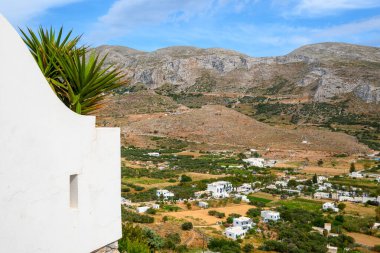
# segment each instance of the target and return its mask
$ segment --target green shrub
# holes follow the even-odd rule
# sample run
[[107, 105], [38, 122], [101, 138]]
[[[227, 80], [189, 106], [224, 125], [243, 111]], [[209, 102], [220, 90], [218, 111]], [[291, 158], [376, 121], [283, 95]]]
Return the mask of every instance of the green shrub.
[[181, 225], [182, 230], [189, 230], [193, 229], [193, 224], [190, 222], [186, 222]]
[[235, 241], [229, 240], [222, 238], [213, 238], [209, 241], [208, 246], [208, 247], [211, 251], [223, 253], [240, 253], [241, 251], [240, 244]]

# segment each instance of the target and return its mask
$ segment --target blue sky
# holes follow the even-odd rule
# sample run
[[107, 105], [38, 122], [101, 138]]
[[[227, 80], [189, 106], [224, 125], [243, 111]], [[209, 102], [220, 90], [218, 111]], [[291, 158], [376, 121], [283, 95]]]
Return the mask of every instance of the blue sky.
[[307, 44], [330, 41], [343, 42], [380, 47], [380, 0], [27, 0], [0, 0], [0, 12], [9, 19], [14, 26], [35, 28], [41, 25], [45, 27], [58, 27], [62, 25], [68, 29], [74, 29], [74, 33], [83, 35], [83, 43], [93, 46], [105, 44], [120, 45], [146, 51], [151, 51], [159, 48], [177, 45], [195, 46], [204, 48], [217, 47], [232, 49], [254, 56], [272, 56], [285, 54], [300, 46]]

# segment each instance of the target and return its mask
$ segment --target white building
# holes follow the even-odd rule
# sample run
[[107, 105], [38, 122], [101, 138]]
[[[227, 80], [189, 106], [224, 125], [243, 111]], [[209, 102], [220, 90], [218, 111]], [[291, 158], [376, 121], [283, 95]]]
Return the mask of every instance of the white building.
[[256, 224], [251, 221], [253, 220], [247, 217], [240, 217], [238, 218], [234, 218], [233, 221], [233, 226], [236, 227], [240, 227], [244, 230], [249, 230]]
[[317, 176], [317, 182], [318, 184], [322, 184], [323, 182], [328, 181], [328, 178], [324, 176]]
[[331, 210], [335, 212], [339, 212], [339, 210], [336, 206], [335, 203], [331, 202], [327, 202], [322, 205], [322, 209], [325, 211]]
[[225, 229], [225, 233], [226, 237], [227, 237], [234, 240], [241, 239], [243, 239], [245, 237], [247, 230], [245, 230], [241, 227], [237, 226], [239, 227], [229, 227]]
[[278, 187], [287, 187], [288, 182], [286, 181], [275, 181], [275, 183], [274, 184]]
[[318, 192], [314, 193], [314, 198], [321, 199], [329, 199], [330, 197], [330, 193], [328, 192]]
[[137, 213], [144, 213], [149, 209], [151, 208], [148, 206], [140, 206], [142, 207], [137, 207], [136, 209]]
[[171, 192], [165, 189], [161, 189], [156, 191], [156, 196], [159, 198], [163, 198], [165, 200], [170, 199], [168, 198], [173, 198], [174, 197], [174, 193]]
[[130, 206], [132, 203], [132, 201], [124, 198], [122, 196], [121, 198], [121, 204], [123, 205]]
[[118, 128], [96, 128], [95, 116], [81, 116], [68, 109], [55, 95], [17, 31], [0, 14], [0, 144], [0, 200], [1, 206], [0, 225], [0, 252], [79, 253], [91, 252], [116, 241], [121, 237], [120, 184], [120, 132]]
[[203, 201], [199, 201], [198, 204], [199, 207], [204, 208], [208, 208], [209, 204], [208, 203]]
[[153, 203], [152, 208], [157, 210], [158, 208], [159, 210], [160, 206], [159, 204], [154, 204]]
[[280, 218], [280, 213], [276, 211], [264, 210], [265, 211], [261, 211], [261, 216], [264, 222], [267, 222], [271, 220], [274, 221], [278, 221]]
[[266, 160], [262, 158], [247, 158], [242, 160], [250, 165], [248, 166], [253, 166], [262, 168], [267, 167], [273, 167], [276, 163], [276, 161], [274, 160]]
[[250, 201], [246, 195], [239, 194], [235, 194], [235, 198], [238, 199], [239, 199], [244, 202], [249, 203]]
[[354, 178], [363, 178], [364, 177], [362, 173], [359, 171], [353, 171], [355, 172], [351, 172], [349, 175], [349, 177]]
[[229, 197], [229, 193], [232, 191], [232, 187], [233, 188], [231, 183], [226, 181], [216, 181], [218, 182], [214, 182], [207, 185], [207, 191], [211, 192], [213, 198], [222, 198]]
[[247, 183], [243, 183], [242, 185], [236, 188], [236, 192], [241, 193], [243, 193], [248, 194], [253, 192], [252, 185], [252, 184]]
[[150, 152], [149, 151], [148, 156], [155, 157], [159, 157], [160, 155], [160, 153], [156, 152]]

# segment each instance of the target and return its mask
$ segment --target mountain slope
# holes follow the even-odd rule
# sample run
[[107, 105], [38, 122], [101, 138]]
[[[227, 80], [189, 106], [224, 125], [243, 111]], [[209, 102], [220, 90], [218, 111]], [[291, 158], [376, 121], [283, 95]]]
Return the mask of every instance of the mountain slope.
[[[188, 141], [209, 144], [215, 144], [239, 147], [249, 148], [295, 150], [308, 150], [328, 152], [355, 153], [363, 153], [369, 150], [365, 146], [358, 143], [354, 138], [344, 134], [320, 130], [302, 129], [293, 130], [274, 127], [267, 125], [235, 111], [222, 106], [205, 106], [200, 109], [189, 110], [182, 113], [177, 113], [171, 114], [161, 117], [152, 117], [134, 122], [130, 122], [122, 131], [129, 134], [142, 135], [160, 135], [176, 139], [180, 139]], [[307, 144], [303, 143], [305, 140]]]
[[104, 46], [94, 49], [102, 54], [108, 53], [108, 63], [116, 64], [123, 69], [133, 84], [141, 83], [148, 88], [156, 89], [164, 85], [171, 85], [173, 92], [185, 91], [198, 92], [234, 92], [252, 95], [272, 95], [271, 90], [276, 90], [276, 95], [289, 95], [297, 97], [307, 97], [311, 100], [320, 102], [333, 100], [346, 94], [353, 94], [366, 102], [380, 103], [380, 48], [360, 46], [340, 43], [322, 43], [302, 47], [285, 56], [256, 58], [245, 55], [234, 51], [221, 49], [203, 49], [191, 47], [173, 47], [161, 49], [153, 52], [142, 52], [128, 48], [108, 46]]

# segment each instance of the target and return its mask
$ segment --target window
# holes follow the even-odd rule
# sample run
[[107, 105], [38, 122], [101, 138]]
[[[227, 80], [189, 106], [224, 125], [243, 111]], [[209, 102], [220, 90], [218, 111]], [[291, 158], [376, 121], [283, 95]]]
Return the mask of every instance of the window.
[[72, 175], [70, 175], [70, 208], [77, 208], [78, 206], [78, 175], [76, 174]]

